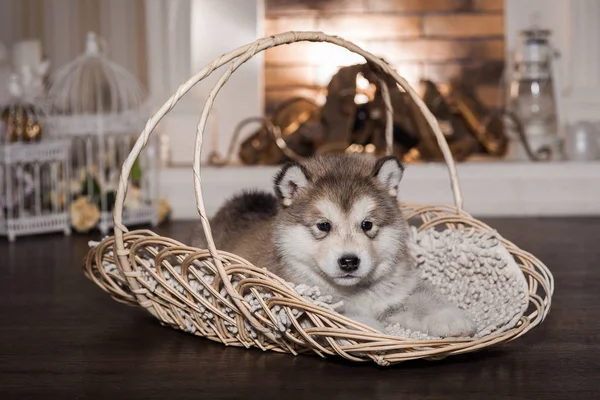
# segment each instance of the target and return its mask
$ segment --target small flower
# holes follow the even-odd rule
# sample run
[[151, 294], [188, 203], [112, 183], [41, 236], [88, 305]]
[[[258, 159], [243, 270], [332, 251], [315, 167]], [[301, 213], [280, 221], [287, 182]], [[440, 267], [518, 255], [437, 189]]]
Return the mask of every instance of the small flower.
[[72, 203], [70, 207], [70, 213], [71, 223], [75, 230], [79, 232], [87, 232], [96, 226], [100, 218], [100, 212], [97, 206], [89, 202], [86, 196], [81, 196]]

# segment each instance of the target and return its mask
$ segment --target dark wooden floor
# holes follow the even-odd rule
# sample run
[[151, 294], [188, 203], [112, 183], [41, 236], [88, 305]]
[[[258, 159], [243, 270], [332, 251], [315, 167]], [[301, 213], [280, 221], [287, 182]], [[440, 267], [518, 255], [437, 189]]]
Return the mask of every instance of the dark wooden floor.
[[[556, 219], [506, 220], [490, 221], [505, 236], [542, 259], [553, 272], [557, 282], [552, 312], [542, 325], [519, 340], [484, 352], [452, 358], [437, 362], [410, 362], [386, 369], [366, 364], [357, 365], [338, 360], [326, 361], [307, 356], [298, 357], [231, 348], [162, 327], [142, 311], [116, 303], [85, 278], [81, 271], [82, 260], [87, 250], [87, 241], [99, 235], [66, 237], [52, 235], [35, 238], [20, 238], [12, 245], [0, 240], [0, 399], [159, 399], [172, 398], [219, 399], [224, 398], [271, 399], [313, 398], [342, 399], [454, 398], [467, 399], [600, 399], [600, 219]], [[160, 228], [161, 233], [183, 240], [191, 224], [173, 223]]]

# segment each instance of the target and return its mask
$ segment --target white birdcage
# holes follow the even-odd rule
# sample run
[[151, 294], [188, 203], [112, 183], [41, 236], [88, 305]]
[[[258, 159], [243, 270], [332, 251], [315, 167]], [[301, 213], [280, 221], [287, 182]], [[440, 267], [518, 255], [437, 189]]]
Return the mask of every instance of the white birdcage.
[[46, 140], [36, 143], [26, 143], [20, 142], [0, 145], [0, 215], [0, 235], [7, 236], [11, 242], [18, 236], [51, 232], [63, 232], [68, 235], [70, 233], [68, 180], [70, 175], [69, 143], [59, 140], [53, 141]]
[[[143, 104], [144, 95], [140, 84], [134, 76], [107, 57], [104, 44], [92, 33], [88, 33], [85, 53], [55, 73], [49, 89], [49, 97], [52, 107], [51, 123], [53, 135], [70, 140], [73, 172], [70, 187], [74, 204], [85, 197], [89, 203], [97, 205], [100, 211], [100, 218], [97, 226], [105, 235], [113, 225], [112, 212], [114, 197], [121, 166], [146, 122], [148, 115]], [[139, 158], [134, 169], [136, 173], [130, 178], [124, 220], [128, 224], [157, 224], [158, 169], [156, 141], [148, 144], [149, 151]], [[74, 221], [73, 228], [84, 231], [86, 227], [78, 227]]]
[[42, 82], [49, 65], [46, 60], [38, 65], [28, 65], [11, 74], [8, 81], [8, 91], [10, 98], [0, 111], [0, 235], [7, 236], [11, 242], [19, 236], [51, 232], [59, 232], [70, 233], [68, 184], [70, 173], [70, 147], [68, 142], [53, 139], [49, 133], [49, 128], [44, 122], [44, 116], [47, 112], [47, 105], [42, 96]]

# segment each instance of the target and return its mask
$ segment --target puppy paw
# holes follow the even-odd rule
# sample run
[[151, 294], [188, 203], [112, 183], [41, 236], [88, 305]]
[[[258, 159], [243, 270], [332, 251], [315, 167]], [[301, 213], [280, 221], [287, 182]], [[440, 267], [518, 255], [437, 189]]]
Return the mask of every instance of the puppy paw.
[[472, 337], [476, 332], [477, 327], [474, 321], [470, 318], [466, 312], [456, 307], [445, 307], [434, 311], [423, 319], [424, 330], [430, 335], [443, 338], [448, 337]]

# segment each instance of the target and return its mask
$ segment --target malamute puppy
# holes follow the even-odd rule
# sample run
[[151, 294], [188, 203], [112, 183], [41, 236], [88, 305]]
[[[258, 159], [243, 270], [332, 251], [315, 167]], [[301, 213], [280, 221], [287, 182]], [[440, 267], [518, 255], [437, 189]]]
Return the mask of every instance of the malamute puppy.
[[318, 157], [284, 166], [275, 177], [275, 196], [269, 193], [245, 192], [228, 201], [217, 213], [211, 222], [216, 248], [242, 256], [258, 267], [265, 267], [287, 281], [317, 286], [337, 300], [344, 300], [342, 314], [380, 330], [389, 324], [399, 323], [402, 327], [440, 337], [469, 336], [475, 333], [475, 325], [464, 312], [443, 298], [418, 276], [407, 247], [408, 227], [397, 204], [398, 189], [403, 173], [403, 165], [394, 157], [377, 158], [355, 154]]

